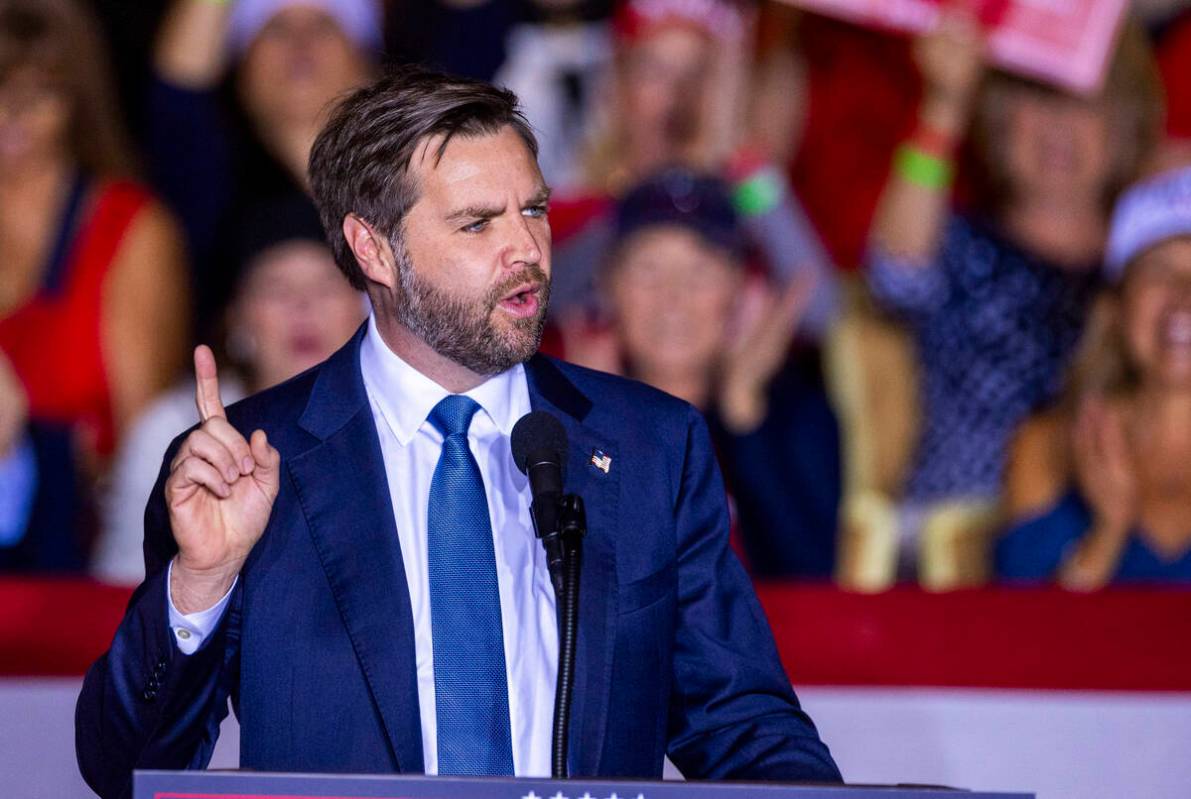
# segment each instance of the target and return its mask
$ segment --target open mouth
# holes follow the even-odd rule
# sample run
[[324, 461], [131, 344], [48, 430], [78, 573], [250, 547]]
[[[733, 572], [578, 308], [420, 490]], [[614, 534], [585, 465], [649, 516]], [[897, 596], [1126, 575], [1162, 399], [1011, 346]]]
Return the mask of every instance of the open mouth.
[[522, 284], [505, 295], [498, 301], [498, 307], [517, 318], [527, 318], [536, 315], [540, 306], [540, 295], [541, 285], [537, 283]]

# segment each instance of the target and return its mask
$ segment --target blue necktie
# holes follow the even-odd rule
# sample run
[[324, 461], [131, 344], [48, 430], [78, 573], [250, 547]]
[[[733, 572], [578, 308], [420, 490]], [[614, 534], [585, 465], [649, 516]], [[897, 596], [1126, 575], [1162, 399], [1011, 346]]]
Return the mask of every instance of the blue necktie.
[[485, 491], [478, 465], [469, 448], [467, 431], [479, 405], [464, 395], [451, 395], [438, 402], [428, 419], [444, 437], [441, 454], [432, 479], [428, 510], [428, 553], [437, 731], [438, 773], [446, 775], [513, 775], [513, 767], [505, 654], [492, 532]]

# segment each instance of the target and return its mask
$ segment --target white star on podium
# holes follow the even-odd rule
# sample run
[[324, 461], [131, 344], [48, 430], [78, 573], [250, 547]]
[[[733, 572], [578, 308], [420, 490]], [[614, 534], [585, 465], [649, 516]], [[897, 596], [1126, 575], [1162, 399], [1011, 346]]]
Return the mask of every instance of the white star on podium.
[[537, 795], [532, 789], [528, 794], [522, 797], [522, 799], [543, 799]]
[[555, 795], [548, 799], [570, 799], [561, 793], [559, 790]]

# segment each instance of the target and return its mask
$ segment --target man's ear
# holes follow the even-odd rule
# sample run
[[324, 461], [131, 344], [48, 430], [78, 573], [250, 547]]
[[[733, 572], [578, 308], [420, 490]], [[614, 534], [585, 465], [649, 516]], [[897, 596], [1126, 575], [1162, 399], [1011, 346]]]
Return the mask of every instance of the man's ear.
[[346, 241], [367, 279], [391, 289], [395, 286], [395, 259], [388, 238], [378, 232], [367, 222], [355, 214], [348, 214], [343, 220], [342, 231]]

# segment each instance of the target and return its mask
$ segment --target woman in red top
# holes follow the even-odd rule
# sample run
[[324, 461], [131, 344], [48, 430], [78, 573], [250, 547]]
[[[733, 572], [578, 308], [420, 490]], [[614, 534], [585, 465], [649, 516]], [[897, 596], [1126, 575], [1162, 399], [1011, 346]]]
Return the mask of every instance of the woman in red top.
[[[101, 49], [92, 32], [96, 26], [72, 0], [0, 0], [0, 462], [15, 459], [39, 425], [65, 431], [92, 479], [101, 471], [120, 431], [153, 395], [166, 386], [184, 356], [187, 320], [182, 253], [174, 223], [141, 187], [124, 179], [129, 161], [117, 120]], [[62, 476], [42, 463], [32, 486], [43, 492]]]

